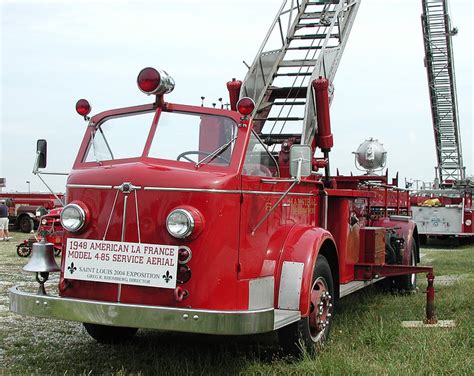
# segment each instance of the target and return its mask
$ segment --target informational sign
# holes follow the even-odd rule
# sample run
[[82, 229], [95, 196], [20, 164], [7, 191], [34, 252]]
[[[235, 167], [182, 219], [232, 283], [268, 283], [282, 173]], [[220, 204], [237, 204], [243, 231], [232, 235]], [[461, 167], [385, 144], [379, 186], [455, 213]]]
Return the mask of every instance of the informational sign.
[[110, 241], [68, 238], [66, 248], [64, 278], [70, 279], [136, 285], [165, 288], [176, 288], [176, 279], [178, 250], [177, 246], [153, 244], [118, 242]]

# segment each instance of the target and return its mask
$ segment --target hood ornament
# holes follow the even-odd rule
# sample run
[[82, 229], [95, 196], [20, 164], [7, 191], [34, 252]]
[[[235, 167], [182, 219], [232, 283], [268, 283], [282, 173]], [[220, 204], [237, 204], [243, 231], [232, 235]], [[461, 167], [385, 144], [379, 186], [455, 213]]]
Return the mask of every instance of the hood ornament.
[[120, 191], [125, 194], [129, 194], [132, 192], [142, 188], [139, 186], [135, 186], [130, 182], [125, 182], [118, 186], [114, 186], [114, 188], [119, 190]]

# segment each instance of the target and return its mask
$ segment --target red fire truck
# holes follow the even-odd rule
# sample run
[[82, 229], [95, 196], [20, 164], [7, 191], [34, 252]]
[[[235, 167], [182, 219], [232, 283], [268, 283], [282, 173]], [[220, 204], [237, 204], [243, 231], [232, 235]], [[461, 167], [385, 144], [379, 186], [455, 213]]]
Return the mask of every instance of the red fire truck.
[[40, 217], [48, 212], [52, 209], [62, 205], [60, 199], [63, 199], [63, 195], [58, 193], [58, 195], [46, 193], [20, 193], [18, 192], [12, 193], [5, 192], [0, 194], [0, 199], [4, 199], [7, 203], [9, 207], [9, 218], [10, 222], [14, 227], [19, 229], [23, 232], [28, 233], [38, 226]]
[[[37, 252], [25, 269], [35, 272], [42, 287], [37, 295], [15, 287], [10, 290], [10, 310], [20, 314], [83, 322], [88, 333], [100, 342], [118, 342], [133, 336], [138, 328], [227, 335], [241, 335], [277, 331], [283, 348], [290, 353], [301, 344], [311, 350], [317, 349], [328, 336], [337, 299], [384, 278], [400, 289], [411, 290], [416, 286], [415, 273], [432, 271], [431, 267], [417, 267], [419, 248], [416, 224], [410, 219], [408, 193], [389, 183], [385, 176], [332, 176], [329, 167], [329, 152], [333, 144], [329, 118], [329, 105], [333, 73], [325, 71], [331, 64], [320, 62], [335, 52], [335, 47], [326, 55], [323, 51], [318, 59], [286, 60], [284, 52], [292, 51], [293, 41], [302, 40], [294, 27], [282, 41], [284, 47], [273, 57], [262, 47], [245, 80], [228, 82], [231, 109], [184, 105], [169, 102], [164, 98], [175, 86], [167, 72], [146, 68], [137, 77], [138, 89], [154, 98], [151, 103], [102, 112], [89, 119], [90, 106], [86, 100], [77, 101], [76, 110], [88, 120], [88, 126], [67, 183], [67, 204], [61, 212], [61, 223], [65, 230], [64, 245], [60, 269], [53, 263], [41, 244], [36, 244]], [[292, 16], [291, 24], [300, 24], [310, 19], [326, 32], [324, 38], [315, 34], [315, 39], [326, 47], [336, 42], [341, 53], [359, 1], [291, 4], [293, 13], [282, 7], [271, 29], [279, 33], [278, 18]], [[260, 76], [280, 77], [287, 67], [299, 65], [314, 69], [300, 86], [283, 86]], [[49, 273], [60, 270], [59, 296], [44, 295], [44, 285]], [[290, 104], [307, 112], [305, 116], [272, 115], [271, 111]], [[45, 144], [39, 146], [37, 164], [45, 168]], [[303, 127], [272, 128], [275, 122], [293, 123], [294, 119]], [[340, 29], [340, 37], [334, 37], [335, 27]]]

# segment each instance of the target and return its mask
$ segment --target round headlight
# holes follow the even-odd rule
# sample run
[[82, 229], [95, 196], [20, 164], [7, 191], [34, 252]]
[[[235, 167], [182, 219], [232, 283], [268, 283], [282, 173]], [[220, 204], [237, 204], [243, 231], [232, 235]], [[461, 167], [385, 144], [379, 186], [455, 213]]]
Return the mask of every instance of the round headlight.
[[83, 208], [76, 204], [69, 204], [64, 207], [61, 213], [61, 223], [65, 230], [72, 232], [76, 232], [80, 230], [84, 225], [86, 216]]
[[192, 215], [189, 211], [182, 209], [174, 209], [168, 216], [166, 222], [166, 226], [168, 231], [173, 237], [182, 239], [187, 237], [193, 232], [194, 226], [194, 219]]

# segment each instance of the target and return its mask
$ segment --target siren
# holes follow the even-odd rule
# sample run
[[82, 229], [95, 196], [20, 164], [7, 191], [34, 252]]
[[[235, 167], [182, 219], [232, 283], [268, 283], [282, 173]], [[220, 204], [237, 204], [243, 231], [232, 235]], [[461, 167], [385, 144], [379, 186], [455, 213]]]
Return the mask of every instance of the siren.
[[148, 67], [141, 70], [137, 78], [137, 84], [140, 90], [145, 93], [149, 95], [153, 94], [160, 96], [172, 92], [175, 86], [175, 83], [172, 77], [166, 72], [162, 70], [157, 70], [151, 67]]

